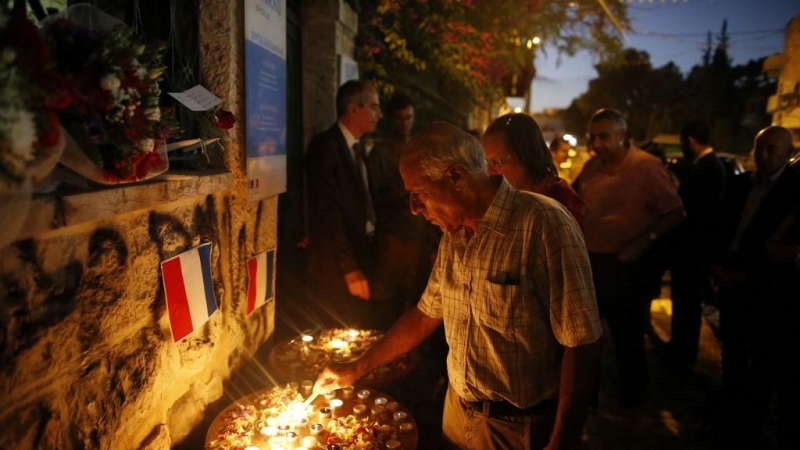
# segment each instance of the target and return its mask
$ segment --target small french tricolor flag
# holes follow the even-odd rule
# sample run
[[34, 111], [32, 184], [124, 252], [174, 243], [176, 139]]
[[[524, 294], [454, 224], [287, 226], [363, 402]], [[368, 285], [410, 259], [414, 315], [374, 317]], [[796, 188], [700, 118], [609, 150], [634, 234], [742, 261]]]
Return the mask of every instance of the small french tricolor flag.
[[274, 249], [258, 255], [247, 260], [248, 276], [247, 305], [247, 315], [249, 315], [257, 308], [265, 304], [273, 297], [272, 282], [274, 270]]
[[167, 306], [173, 338], [175, 343], [203, 325], [218, 308], [213, 288], [211, 273], [211, 243], [207, 243], [180, 254], [161, 263], [162, 275], [166, 296]]

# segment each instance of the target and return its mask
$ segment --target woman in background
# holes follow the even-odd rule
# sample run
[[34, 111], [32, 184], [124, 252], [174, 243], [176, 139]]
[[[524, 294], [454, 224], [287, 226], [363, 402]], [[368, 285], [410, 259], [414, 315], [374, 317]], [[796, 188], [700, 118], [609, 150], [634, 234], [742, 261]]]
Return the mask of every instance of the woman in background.
[[502, 174], [515, 188], [532, 192], [552, 198], [564, 205], [582, 228], [586, 209], [585, 204], [566, 180], [560, 178], [549, 149], [538, 124], [528, 115], [519, 113], [502, 115], [490, 124], [483, 136], [483, 146], [490, 174]]

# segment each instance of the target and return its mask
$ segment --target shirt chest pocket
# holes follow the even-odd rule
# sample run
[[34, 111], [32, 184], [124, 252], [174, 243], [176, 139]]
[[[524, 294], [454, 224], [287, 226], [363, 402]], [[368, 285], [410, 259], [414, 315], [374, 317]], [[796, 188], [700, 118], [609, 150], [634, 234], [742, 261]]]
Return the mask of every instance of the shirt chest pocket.
[[474, 318], [476, 322], [487, 328], [508, 336], [520, 333], [525, 333], [531, 325], [533, 317], [539, 313], [538, 303], [531, 292], [526, 292], [526, 283], [506, 284], [501, 284], [486, 280], [483, 284], [478, 298], [474, 299]]

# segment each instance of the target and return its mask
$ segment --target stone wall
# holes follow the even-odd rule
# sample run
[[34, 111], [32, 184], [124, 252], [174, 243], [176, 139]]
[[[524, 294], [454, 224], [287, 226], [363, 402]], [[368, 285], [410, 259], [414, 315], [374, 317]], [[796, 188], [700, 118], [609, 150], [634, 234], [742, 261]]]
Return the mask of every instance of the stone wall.
[[[244, 157], [242, 3], [225, 0], [200, 0], [202, 85], [226, 100], [225, 106], [241, 118], [223, 141], [225, 163], [231, 173], [210, 174], [187, 181], [164, 181], [74, 195], [54, 195], [38, 199], [27, 220], [28, 236], [0, 250], [0, 318], [3, 332], [0, 341], [0, 439], [3, 448], [86, 449], [165, 449], [182, 440], [203, 418], [207, 405], [222, 397], [224, 381], [266, 341], [274, 332], [274, 302], [246, 317], [244, 306], [247, 281], [244, 258], [277, 246], [277, 198], [247, 203]], [[158, 262], [205, 242], [211, 242], [213, 281], [219, 309], [207, 324], [178, 343], [172, 342]], [[173, 182], [185, 188], [175, 191]]]

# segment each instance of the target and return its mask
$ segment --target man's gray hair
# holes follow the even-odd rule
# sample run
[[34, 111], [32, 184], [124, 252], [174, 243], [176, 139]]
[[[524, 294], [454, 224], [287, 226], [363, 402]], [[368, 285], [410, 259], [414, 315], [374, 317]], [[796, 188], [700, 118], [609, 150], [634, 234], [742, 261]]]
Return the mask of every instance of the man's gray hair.
[[603, 108], [596, 111], [591, 117], [589, 123], [594, 123], [605, 120], [611, 121], [617, 124], [620, 129], [627, 130], [627, 123], [624, 115], [620, 111], [613, 108]]
[[403, 157], [413, 162], [418, 169], [420, 174], [429, 178], [434, 181], [441, 179], [448, 168], [455, 164], [460, 164], [470, 173], [486, 173], [487, 165], [480, 141], [470, 134], [451, 124], [444, 122], [435, 122], [415, 136], [407, 145]]

